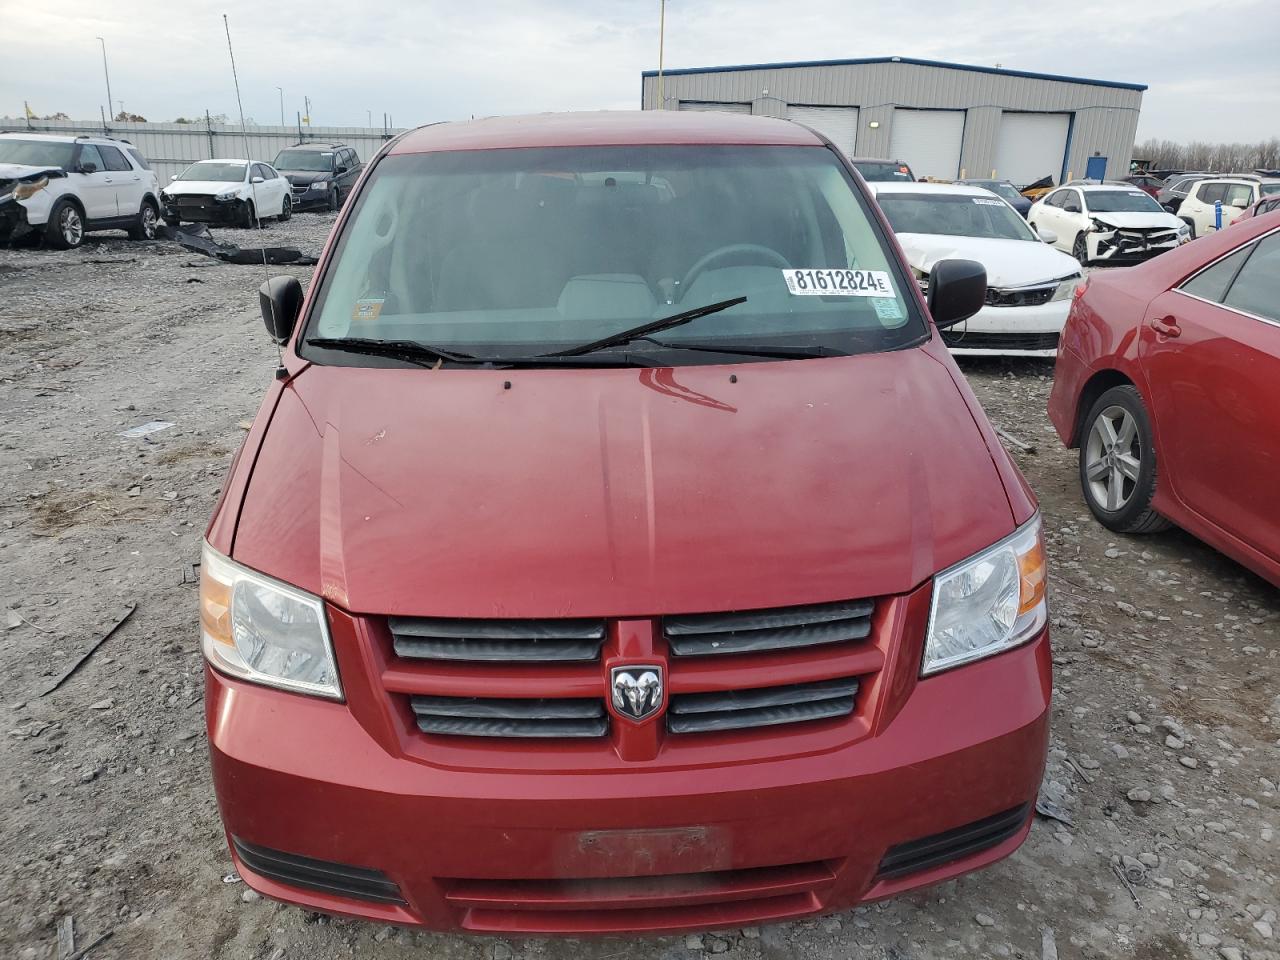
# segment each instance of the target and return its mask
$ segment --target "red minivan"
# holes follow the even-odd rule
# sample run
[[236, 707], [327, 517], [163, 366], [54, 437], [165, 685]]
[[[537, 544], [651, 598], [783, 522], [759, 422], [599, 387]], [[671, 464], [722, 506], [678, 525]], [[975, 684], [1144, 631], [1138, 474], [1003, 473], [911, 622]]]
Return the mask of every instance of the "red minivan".
[[307, 908], [398, 924], [505, 934], [582, 934], [728, 927], [827, 912], [953, 877], [1008, 856], [1027, 836], [1045, 759], [1051, 686], [1044, 556], [1037, 506], [936, 332], [982, 307], [986, 277], [977, 263], [944, 260], [932, 272], [927, 305], [864, 184], [835, 147], [810, 129], [783, 120], [708, 113], [633, 112], [494, 119], [423, 127], [394, 140], [372, 161], [339, 219], [307, 294], [292, 277], [263, 285], [264, 318], [284, 352], [281, 368], [233, 465], [207, 535], [200, 592], [209, 739], [219, 806], [236, 868], [254, 890]]

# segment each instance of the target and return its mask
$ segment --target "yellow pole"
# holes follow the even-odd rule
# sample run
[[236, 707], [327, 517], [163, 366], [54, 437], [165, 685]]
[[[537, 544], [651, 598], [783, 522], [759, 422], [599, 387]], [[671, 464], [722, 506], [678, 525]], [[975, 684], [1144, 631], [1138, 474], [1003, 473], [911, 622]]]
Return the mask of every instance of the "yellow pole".
[[663, 66], [664, 54], [665, 24], [665, 0], [660, 0], [660, 43], [659, 58], [658, 81], [658, 109], [665, 110], [664, 82]]

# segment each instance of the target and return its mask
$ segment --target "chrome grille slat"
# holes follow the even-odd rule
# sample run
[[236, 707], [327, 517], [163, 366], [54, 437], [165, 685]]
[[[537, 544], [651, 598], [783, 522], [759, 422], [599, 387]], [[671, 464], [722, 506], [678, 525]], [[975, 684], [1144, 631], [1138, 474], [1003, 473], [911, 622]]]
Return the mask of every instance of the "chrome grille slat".
[[602, 738], [608, 731], [608, 721], [602, 701], [590, 699], [494, 699], [415, 696], [410, 699], [417, 725], [423, 732], [451, 736], [537, 738]]
[[598, 660], [605, 635], [604, 621], [577, 619], [553, 620], [482, 620], [390, 617], [388, 622], [396, 655], [408, 659], [456, 661], [532, 663], [543, 662], [585, 662]]
[[865, 639], [870, 633], [874, 602], [869, 599], [781, 608], [708, 614], [670, 616], [663, 618], [663, 633], [674, 657], [753, 653], [786, 650]]
[[[775, 702], [771, 705], [747, 709], [728, 709], [712, 712], [683, 712], [676, 706], [681, 697], [672, 697], [672, 707], [667, 716], [667, 730], [673, 734], [684, 734], [721, 732], [844, 717], [852, 713], [855, 708], [857, 681], [853, 680], [854, 692], [816, 700], [804, 698], [802, 693], [797, 701], [788, 703]], [[772, 688], [775, 693], [797, 688]]]
[[859, 688], [859, 682], [855, 677], [786, 686], [679, 695], [673, 698], [670, 709], [672, 714], [695, 714], [734, 711], [746, 711], [854, 696]]

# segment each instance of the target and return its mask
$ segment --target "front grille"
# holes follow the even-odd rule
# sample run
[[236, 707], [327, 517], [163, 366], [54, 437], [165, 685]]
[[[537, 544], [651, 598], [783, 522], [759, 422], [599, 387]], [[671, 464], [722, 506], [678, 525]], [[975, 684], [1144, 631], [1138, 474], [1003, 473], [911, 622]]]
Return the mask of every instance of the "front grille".
[[205, 210], [213, 208], [216, 202], [211, 197], [199, 196], [178, 196], [176, 199], [176, 204], [180, 210]]
[[958, 332], [953, 329], [941, 331], [942, 341], [949, 347], [977, 349], [1010, 350], [1057, 350], [1059, 343], [1059, 333], [1006, 333]]
[[1027, 804], [996, 815], [944, 832], [894, 846], [884, 856], [877, 872], [877, 879], [888, 879], [939, 866], [995, 846], [1014, 836], [1025, 825], [1029, 811]]
[[405, 902], [397, 885], [379, 870], [353, 866], [287, 853], [256, 845], [232, 836], [232, 844], [238, 857], [245, 867], [262, 876], [284, 884], [362, 900], [400, 904]]
[[869, 636], [874, 603], [869, 600], [850, 601], [740, 612], [670, 616], [663, 618], [663, 632], [672, 654], [677, 657], [753, 653], [796, 649], [863, 639]]
[[671, 698], [667, 718], [667, 729], [674, 734], [728, 731], [848, 716], [854, 709], [859, 682], [855, 677], [834, 680], [742, 690], [676, 695]]
[[987, 305], [1001, 307], [1021, 307], [1042, 305], [1050, 301], [1059, 284], [1055, 283], [1044, 287], [1013, 289], [1004, 289], [988, 287], [985, 300]]
[[589, 698], [576, 699], [534, 698], [528, 699], [506, 698], [501, 699], [433, 696], [412, 696], [410, 701], [417, 725], [425, 733], [456, 736], [534, 738], [595, 738], [607, 735], [609, 724], [602, 701]]
[[595, 619], [501, 620], [418, 618], [391, 617], [389, 621], [396, 655], [404, 658], [418, 660], [530, 663], [569, 662], [598, 661], [605, 634], [604, 621]]
[[442, 880], [448, 904], [465, 911], [462, 927], [474, 931], [501, 932], [532, 929], [545, 933], [603, 932], [620, 928], [655, 931], [694, 926], [736, 926], [812, 912], [820, 906], [820, 897], [835, 880], [832, 865], [820, 862], [697, 873], [572, 879], [468, 879]]

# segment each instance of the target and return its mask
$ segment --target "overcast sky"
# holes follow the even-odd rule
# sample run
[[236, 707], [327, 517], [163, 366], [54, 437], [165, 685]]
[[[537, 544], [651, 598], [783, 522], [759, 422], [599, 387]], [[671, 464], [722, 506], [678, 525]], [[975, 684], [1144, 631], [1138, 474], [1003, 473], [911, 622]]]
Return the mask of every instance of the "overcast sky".
[[[283, 87], [288, 122], [309, 94], [316, 125], [361, 125], [387, 111], [399, 126], [468, 116], [556, 110], [639, 107], [640, 71], [657, 67], [659, 0], [477, 0], [470, 2], [350, 0], [196, 3], [65, 0], [53, 3], [5, 2], [4, 55], [0, 60], [0, 114], [21, 115], [24, 99], [39, 116], [62, 110], [76, 119], [97, 117], [106, 97], [98, 35], [106, 39], [113, 97], [128, 110], [157, 121], [211, 112], [235, 116], [236, 108], [221, 13], [229, 14], [247, 115], [262, 123], [280, 122], [278, 86]], [[1052, 17], [1033, 6], [986, 0], [853, 3], [848, 0], [669, 0], [665, 59], [668, 68], [793, 60], [899, 55], [1148, 84], [1137, 137], [1253, 141], [1280, 135], [1280, 17], [1273, 2], [1234, 0], [1218, 5], [1179, 0], [1155, 4], [1087, 0], [1055, 5]]]

